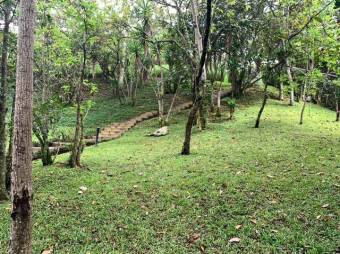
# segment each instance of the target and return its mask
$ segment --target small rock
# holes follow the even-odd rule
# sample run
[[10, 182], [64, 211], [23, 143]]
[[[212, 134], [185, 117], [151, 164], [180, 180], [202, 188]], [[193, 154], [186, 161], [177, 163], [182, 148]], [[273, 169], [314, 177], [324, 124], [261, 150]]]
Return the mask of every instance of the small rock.
[[166, 127], [163, 127], [159, 129], [153, 133], [148, 136], [160, 137], [163, 136], [168, 135], [169, 131], [168, 126], [164, 126]]

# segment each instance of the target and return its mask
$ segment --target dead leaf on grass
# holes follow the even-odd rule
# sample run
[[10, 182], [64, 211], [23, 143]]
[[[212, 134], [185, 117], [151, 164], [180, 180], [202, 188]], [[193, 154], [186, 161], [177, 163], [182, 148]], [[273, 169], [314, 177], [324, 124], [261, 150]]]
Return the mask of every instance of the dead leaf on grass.
[[53, 249], [51, 248], [48, 249], [43, 251], [42, 254], [52, 254], [53, 253]]
[[229, 240], [229, 243], [240, 243], [241, 239], [240, 241], [240, 238], [236, 237], [232, 238]]
[[238, 225], [236, 225], [235, 228], [236, 229], [238, 230], [242, 228], [244, 226], [240, 224]]
[[250, 220], [253, 224], [257, 224], [257, 220], [256, 219], [252, 219]]

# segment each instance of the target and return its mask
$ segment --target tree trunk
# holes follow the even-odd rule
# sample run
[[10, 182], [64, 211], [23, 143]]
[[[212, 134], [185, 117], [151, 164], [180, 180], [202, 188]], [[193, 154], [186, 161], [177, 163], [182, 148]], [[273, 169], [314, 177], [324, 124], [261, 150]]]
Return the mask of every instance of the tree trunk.
[[[200, 30], [200, 28], [199, 13], [197, 0], [191, 0], [191, 4], [192, 12], [195, 34], [195, 41], [197, 48], [198, 56], [201, 57], [203, 50], [203, 45], [202, 36]], [[197, 114], [197, 123], [200, 130], [202, 130], [206, 128], [206, 120], [204, 114], [204, 105], [203, 100], [202, 102], [199, 106]], [[201, 81], [204, 82], [206, 81], [206, 67], [205, 62], [202, 69], [202, 72]], [[203, 95], [204, 91], [205, 90], [202, 89], [201, 88], [199, 92]]]
[[33, 62], [35, 10], [35, 0], [21, 0], [20, 5], [18, 29], [17, 64], [16, 79], [16, 92], [14, 124], [13, 151], [13, 166], [11, 192], [12, 209], [11, 216], [12, 219], [9, 254], [32, 254], [32, 158], [32, 105], [33, 83]]
[[160, 81], [158, 82], [157, 89], [158, 108], [159, 114], [159, 123], [160, 127], [161, 127], [165, 126], [166, 122], [164, 116], [164, 76], [162, 67], [161, 63], [161, 59], [159, 45], [157, 45], [157, 64], [159, 65], [160, 69]]
[[303, 104], [303, 105], [300, 116], [300, 122], [299, 122], [301, 126], [303, 123], [303, 118], [306, 105], [306, 99], [304, 99]]
[[[149, 21], [150, 20], [146, 17], [144, 17], [144, 29], [143, 33], [144, 39], [143, 43], [144, 49], [144, 61], [149, 61], [150, 55], [149, 43], [148, 42], [150, 36], [151, 38], [152, 34], [151, 27]], [[149, 78], [149, 74], [150, 68], [149, 64], [146, 64], [142, 70], [142, 84], [143, 86], [148, 82]]]
[[1, 75], [0, 98], [0, 201], [8, 199], [6, 188], [6, 142], [7, 138], [6, 127], [7, 100], [8, 86], [7, 78], [8, 68], [8, 59], [9, 37], [10, 13], [10, 1], [8, 0], [3, 4], [5, 4], [4, 9], [4, 17], [3, 40], [2, 45], [1, 68]]
[[336, 121], [339, 122], [340, 116], [340, 110], [339, 103], [339, 99], [337, 95], [338, 88], [336, 88], [335, 95], [335, 101], [336, 117]]
[[193, 107], [190, 112], [188, 118], [185, 131], [185, 138], [181, 154], [184, 155], [189, 155], [190, 153], [190, 147], [191, 139], [192, 127], [194, 123], [196, 114], [197, 114], [198, 110], [199, 107], [202, 99], [201, 98], [197, 98], [193, 105]]
[[279, 88], [279, 100], [283, 101], [284, 99], [284, 92], [283, 83], [284, 82], [280, 81]]
[[197, 75], [194, 81], [193, 89], [195, 97], [193, 107], [190, 112], [186, 126], [185, 137], [181, 154], [184, 155], [189, 155], [190, 151], [191, 135], [195, 117], [200, 107], [203, 102], [203, 99], [200, 93], [201, 84], [201, 80], [203, 72], [203, 68], [205, 64], [207, 52], [209, 38], [210, 34], [211, 20], [211, 14], [212, 10], [211, 5], [212, 0], [207, 0], [207, 14], [206, 21], [205, 34], [203, 42], [203, 49], [201, 57]]
[[[81, 103], [80, 99], [77, 98], [77, 115], [75, 132], [71, 154], [69, 162], [69, 166], [72, 168], [77, 167], [81, 167], [80, 160], [80, 158], [82, 150], [82, 129], [83, 115], [81, 107]], [[79, 89], [81, 89], [79, 84]], [[80, 95], [76, 96], [79, 97]]]
[[77, 86], [77, 92], [76, 101], [77, 105], [76, 124], [75, 132], [74, 136], [73, 145], [71, 153], [69, 160], [69, 166], [72, 168], [77, 167], [81, 167], [80, 158], [81, 158], [81, 154], [83, 151], [83, 111], [81, 107], [82, 101], [82, 87], [84, 82], [85, 76], [87, 56], [86, 42], [87, 38], [87, 24], [84, 20], [85, 28], [84, 37], [84, 41], [82, 46], [83, 52], [83, 61], [82, 65], [80, 78], [79, 82]]
[[[202, 36], [200, 30], [200, 25], [198, 11], [198, 7], [197, 0], [191, 0], [191, 3], [193, 20], [195, 28], [195, 40], [198, 52], [198, 55], [201, 56], [203, 51], [203, 47]], [[205, 65], [203, 66], [202, 81], [205, 81], [206, 79], [206, 69]]]
[[290, 101], [289, 105], [292, 106], [294, 106], [295, 103], [294, 102], [295, 99], [294, 92], [293, 77], [292, 76], [290, 62], [288, 58], [286, 58], [286, 69], [289, 82], [290, 90]]
[[242, 88], [243, 76], [244, 72], [239, 73], [238, 70], [230, 70], [230, 76], [232, 88], [232, 97], [236, 97], [236, 98], [241, 96], [242, 94]]
[[217, 110], [216, 115], [217, 117], [221, 117], [221, 90], [218, 91], [217, 100]]
[[[214, 89], [212, 88], [211, 94], [210, 111], [212, 113], [214, 113], [215, 109], [215, 98]], [[213, 82], [211, 86], [214, 87]]]
[[95, 79], [96, 75], [96, 61], [93, 61], [92, 64], [92, 79]]
[[229, 109], [230, 115], [229, 119], [232, 120], [234, 115], [235, 109], [234, 107], [230, 107]]
[[258, 114], [257, 120], [256, 121], [255, 128], [259, 128], [260, 124], [261, 117], [267, 102], [268, 98], [267, 87], [268, 87], [267, 82], [265, 85], [264, 96], [262, 105]]
[[[307, 80], [305, 80], [304, 85], [303, 83], [301, 94], [303, 101], [303, 105], [300, 116], [300, 122], [299, 122], [301, 126], [303, 123], [303, 121], [304, 113], [306, 105], [306, 101], [307, 85]], [[309, 70], [309, 67], [307, 64], [306, 72], [310, 71]]]
[[165, 122], [166, 125], [169, 125], [169, 120], [173, 107], [175, 103], [176, 98], [177, 98], [178, 91], [177, 89], [172, 99], [172, 101], [169, 108]]
[[41, 157], [43, 165], [44, 166], [52, 165], [53, 163], [52, 157], [49, 148], [49, 144], [47, 139], [45, 138], [43, 138], [43, 139], [40, 145], [41, 145]]
[[120, 59], [119, 73], [118, 84], [118, 89], [120, 90], [124, 89], [124, 85], [125, 71], [125, 64], [126, 46], [125, 39], [123, 39], [122, 52]]
[[204, 113], [204, 103], [202, 98], [202, 102], [199, 106], [197, 115], [198, 119], [198, 127], [201, 132], [202, 130], [206, 129], [206, 123], [207, 125], [206, 119]]
[[7, 154], [6, 159], [6, 188], [9, 193], [11, 189], [11, 180], [12, 166], [12, 162], [13, 144], [14, 126], [14, 118], [15, 100], [15, 93], [12, 100], [12, 102], [11, 119], [9, 125], [9, 141]]

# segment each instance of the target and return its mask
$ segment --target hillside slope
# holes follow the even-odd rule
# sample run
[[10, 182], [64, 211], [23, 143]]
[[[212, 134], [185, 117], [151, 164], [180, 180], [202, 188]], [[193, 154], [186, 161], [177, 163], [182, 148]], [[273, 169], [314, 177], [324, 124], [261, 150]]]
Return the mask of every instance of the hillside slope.
[[[186, 113], [179, 114], [172, 121], [169, 135], [158, 139], [144, 136], [157, 128], [157, 120], [146, 121], [120, 139], [88, 148], [84, 151], [83, 162], [89, 169], [85, 171], [66, 169], [63, 164], [67, 159], [67, 155], [60, 156], [56, 165], [43, 169], [39, 162], [34, 162], [34, 254], [53, 247], [55, 253], [198, 253], [334, 253], [338, 246], [337, 239], [339, 208], [340, 124], [334, 122], [334, 112], [310, 104], [306, 110], [304, 126], [298, 124], [300, 106], [290, 107], [281, 102], [270, 100], [265, 112], [260, 130], [253, 127], [260, 101], [243, 106], [236, 111], [235, 120], [230, 121], [213, 119], [205, 132], [194, 131], [192, 143], [192, 155], [184, 157], [179, 155], [182, 143]], [[0, 253], [6, 253], [9, 227], [9, 204], [1, 204], [0, 209]], [[82, 194], [78, 194], [80, 185], [89, 188]], [[229, 243], [230, 238], [239, 237], [240, 243]]]

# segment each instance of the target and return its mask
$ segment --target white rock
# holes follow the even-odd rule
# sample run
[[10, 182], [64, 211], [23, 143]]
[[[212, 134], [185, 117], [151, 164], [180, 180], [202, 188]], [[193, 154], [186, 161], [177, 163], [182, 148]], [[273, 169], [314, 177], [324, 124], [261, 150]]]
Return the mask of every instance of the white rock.
[[159, 129], [152, 134], [149, 135], [151, 136], [158, 137], [167, 135], [169, 132], [168, 126], [164, 126], [166, 127], [163, 127]]

